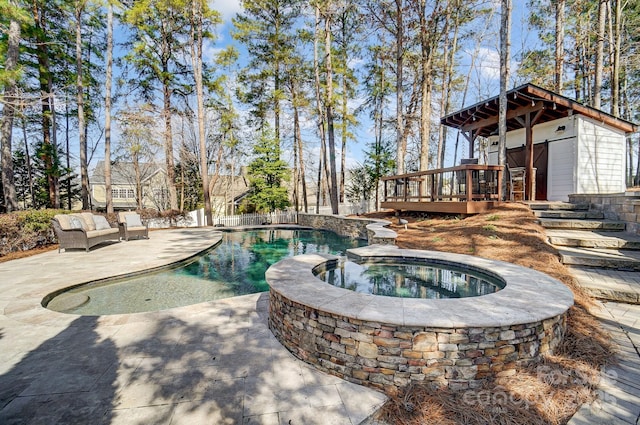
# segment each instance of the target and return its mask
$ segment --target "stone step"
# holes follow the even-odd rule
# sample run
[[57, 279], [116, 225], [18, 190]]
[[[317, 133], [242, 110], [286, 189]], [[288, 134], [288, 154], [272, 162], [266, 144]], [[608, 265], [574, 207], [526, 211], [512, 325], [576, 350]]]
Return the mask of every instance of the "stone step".
[[636, 251], [608, 249], [580, 248], [564, 247], [559, 252], [563, 264], [568, 265], [606, 268], [624, 270], [640, 270], [640, 252]]
[[534, 210], [534, 216], [541, 218], [550, 218], [573, 219], [604, 219], [604, 215], [602, 212], [594, 211], [589, 211], [581, 210], [577, 211], [571, 210]]
[[549, 218], [541, 218], [537, 221], [545, 228], [550, 229], [565, 229], [588, 230], [625, 231], [625, 223], [620, 221], [604, 220], [559, 219]]
[[610, 232], [597, 232], [582, 230], [567, 230], [547, 229], [546, 232], [549, 243], [556, 246], [580, 247], [587, 248], [604, 248], [617, 249], [640, 250], [640, 238], [636, 235], [626, 232], [617, 232], [613, 234]]
[[584, 211], [589, 210], [589, 204], [577, 204], [565, 202], [555, 201], [532, 201], [526, 203], [532, 210], [563, 210]]
[[[580, 286], [593, 296], [600, 299], [630, 304], [640, 304], [640, 272], [631, 270], [617, 270], [589, 267], [575, 266], [571, 266], [571, 271]], [[634, 385], [640, 394], [640, 382], [628, 382], [627, 385]], [[635, 348], [633, 352], [635, 355]]]

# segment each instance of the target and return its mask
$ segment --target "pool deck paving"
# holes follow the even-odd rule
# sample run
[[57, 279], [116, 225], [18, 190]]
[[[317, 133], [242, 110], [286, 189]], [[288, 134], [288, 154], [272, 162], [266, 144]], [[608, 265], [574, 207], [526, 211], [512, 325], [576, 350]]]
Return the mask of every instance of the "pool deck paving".
[[210, 246], [221, 237], [220, 232], [207, 229], [178, 229], [152, 232], [149, 240], [137, 240], [98, 246], [87, 253], [81, 250], [58, 253], [54, 251], [0, 264], [0, 424], [260, 424], [297, 425], [316, 424], [357, 425], [368, 419], [386, 400], [386, 396], [374, 390], [350, 383], [318, 371], [295, 358], [274, 338], [267, 325], [268, 294], [253, 294], [155, 312], [101, 316], [78, 316], [51, 311], [41, 306], [42, 299], [51, 293], [71, 285], [158, 267], [186, 259]]
[[[640, 305], [616, 302], [602, 302], [599, 309], [595, 309], [591, 312], [598, 317], [604, 327], [610, 334], [617, 347], [617, 353], [615, 361], [603, 371], [598, 390], [598, 397], [594, 403], [583, 405], [567, 424], [572, 425], [603, 424], [612, 425], [622, 425], [627, 424], [640, 425]], [[587, 288], [598, 287], [603, 294], [622, 293], [631, 294], [638, 293], [640, 286], [640, 272], [622, 271], [589, 267], [570, 267], [579, 284]]]
[[[329, 424], [346, 425], [366, 422], [387, 398], [382, 394], [320, 372], [293, 357], [273, 336], [267, 326], [267, 294], [256, 294], [209, 302], [157, 312], [101, 316], [79, 316], [53, 312], [42, 307], [41, 302], [46, 295], [71, 285], [158, 267], [188, 258], [214, 244], [221, 233], [207, 229], [180, 229], [152, 232], [150, 240], [139, 240], [99, 246], [90, 251], [50, 252], [0, 264], [0, 424], [279, 424], [284, 425]], [[598, 401], [582, 407], [570, 421], [570, 425], [599, 424], [640, 424], [640, 305], [604, 302], [601, 309], [595, 312], [618, 346], [617, 363], [607, 368], [600, 383]], [[622, 282], [639, 288], [639, 274], [622, 275], [616, 271], [575, 268], [573, 272], [581, 283], [617, 290]]]

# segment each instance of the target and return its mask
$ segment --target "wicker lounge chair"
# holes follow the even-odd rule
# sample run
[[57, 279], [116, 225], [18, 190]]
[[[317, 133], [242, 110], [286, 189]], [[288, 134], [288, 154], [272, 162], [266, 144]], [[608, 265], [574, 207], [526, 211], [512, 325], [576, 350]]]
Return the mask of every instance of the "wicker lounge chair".
[[132, 238], [143, 238], [148, 239], [148, 222], [144, 225], [139, 214], [133, 211], [118, 212], [118, 221], [121, 239], [128, 241]]
[[59, 243], [59, 253], [61, 249], [70, 249], [81, 248], [88, 252], [90, 248], [101, 243], [109, 241], [120, 241], [119, 229], [110, 226], [105, 217], [88, 213], [79, 213], [77, 214], [61, 214], [55, 215], [52, 221], [53, 228]]

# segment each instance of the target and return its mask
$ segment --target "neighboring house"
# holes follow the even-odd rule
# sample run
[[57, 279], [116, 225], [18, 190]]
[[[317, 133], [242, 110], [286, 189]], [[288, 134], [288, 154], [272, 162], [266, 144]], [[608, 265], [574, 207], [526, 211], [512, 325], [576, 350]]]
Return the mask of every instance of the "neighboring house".
[[[164, 167], [151, 163], [140, 163], [140, 179], [142, 194], [142, 207], [163, 210], [169, 208], [169, 201], [167, 179]], [[137, 209], [137, 192], [136, 175], [133, 163], [129, 162], [118, 162], [111, 165], [112, 195], [114, 210]], [[103, 211], [106, 207], [106, 187], [104, 173], [104, 161], [99, 161], [94, 170], [90, 180], [92, 208]]]
[[[231, 176], [227, 175], [211, 175], [210, 180], [212, 211], [214, 215], [229, 215], [236, 212], [239, 202], [247, 195], [249, 188], [249, 183], [246, 175]], [[140, 164], [142, 196], [142, 207], [160, 210], [169, 209], [169, 201], [167, 179], [164, 166], [151, 163]], [[113, 202], [115, 210], [137, 209], [137, 195], [135, 172], [132, 162], [119, 162], [111, 165]], [[92, 204], [94, 209], [101, 210], [106, 209], [106, 189], [104, 175], [104, 161], [99, 161], [90, 179]]]
[[236, 176], [226, 175], [210, 176], [212, 215], [217, 216], [232, 215], [237, 213], [237, 209], [239, 204], [247, 195], [249, 191], [249, 182], [247, 176], [244, 174]]
[[[597, 194], [620, 193], [625, 191], [626, 136], [638, 130], [636, 125], [532, 84], [526, 84], [507, 92], [507, 163], [510, 168], [522, 167], [528, 171], [527, 176], [536, 173], [528, 188], [531, 195], [528, 199], [568, 201], [568, 194]], [[474, 141], [478, 136], [488, 138], [488, 164], [498, 164], [498, 112], [499, 100], [496, 96], [442, 118], [442, 124], [459, 129], [470, 142], [469, 158], [474, 156]]]

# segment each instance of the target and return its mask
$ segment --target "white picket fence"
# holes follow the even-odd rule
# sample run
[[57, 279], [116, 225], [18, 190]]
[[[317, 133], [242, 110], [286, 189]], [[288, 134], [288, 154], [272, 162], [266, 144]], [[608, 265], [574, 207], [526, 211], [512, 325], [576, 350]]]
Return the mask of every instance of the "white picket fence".
[[225, 216], [217, 216], [213, 217], [213, 225], [218, 226], [232, 227], [239, 226], [246, 226], [270, 224], [297, 224], [297, 213], [294, 211], [279, 211], [277, 212], [262, 214], [248, 214]]

